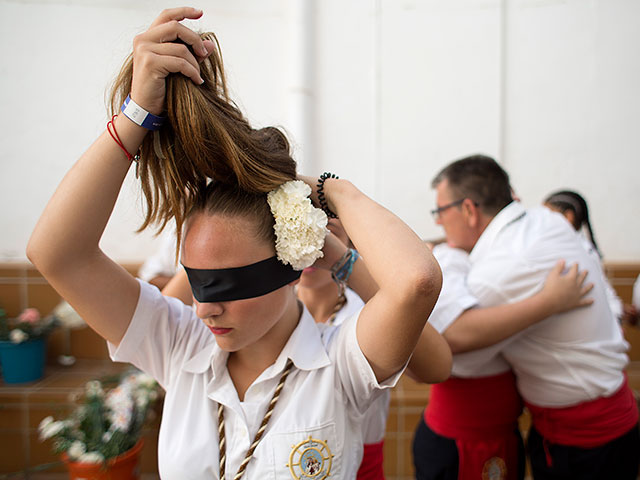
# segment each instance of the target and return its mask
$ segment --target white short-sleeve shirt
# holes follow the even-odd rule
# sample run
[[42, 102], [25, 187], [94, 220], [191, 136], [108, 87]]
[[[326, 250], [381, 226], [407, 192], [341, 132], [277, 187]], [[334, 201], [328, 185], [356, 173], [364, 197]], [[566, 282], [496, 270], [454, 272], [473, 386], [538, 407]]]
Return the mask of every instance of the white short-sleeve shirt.
[[[433, 248], [433, 254], [440, 265], [443, 277], [442, 288], [436, 304], [429, 318], [429, 322], [439, 333], [443, 333], [464, 311], [477, 305], [478, 301], [469, 291], [466, 277], [471, 267], [467, 252], [444, 244], [440, 244]], [[490, 347], [453, 355], [452, 375], [458, 377], [479, 377], [493, 375], [510, 370], [509, 366], [500, 353], [503, 343], [501, 342]]]
[[[386, 432], [386, 425], [390, 400], [390, 391], [386, 388], [382, 392], [371, 405], [366, 412], [363, 421], [362, 428], [364, 443], [369, 444], [378, 443], [383, 440]], [[340, 325], [354, 315], [358, 315], [364, 304], [360, 297], [348, 287], [345, 291], [347, 302], [341, 310], [336, 315], [333, 321], [333, 325]]]
[[166, 391], [159, 441], [159, 472], [163, 479], [217, 479], [219, 471], [217, 406], [219, 402], [225, 406], [227, 478], [233, 478], [259, 427], [288, 358], [292, 359], [295, 367], [287, 378], [272, 417], [243, 478], [252, 479], [292, 479], [291, 469], [300, 474], [301, 463], [315, 455], [325, 472], [330, 468], [331, 478], [355, 478], [362, 456], [362, 422], [364, 414], [383, 389], [393, 387], [403, 371], [379, 384], [356, 339], [357, 316], [351, 316], [340, 326], [319, 328], [305, 308], [298, 324], [275, 363], [264, 371], [250, 386], [241, 403], [226, 367], [228, 353], [219, 349], [214, 337], [190, 307], [175, 299], [162, 296], [155, 287], [140, 281], [141, 289], [137, 307], [127, 331], [117, 348], [109, 343], [110, 357], [115, 361], [129, 362], [156, 378]]
[[516, 374], [520, 392], [527, 401], [540, 406], [559, 407], [572, 405], [615, 393], [623, 381], [623, 372], [628, 360], [626, 353], [628, 346], [607, 302], [604, 276], [599, 262], [584, 249], [579, 235], [561, 215], [543, 207], [525, 209], [519, 202], [512, 202], [495, 216], [480, 237], [470, 255], [471, 270], [468, 276], [468, 284], [471, 291], [479, 300], [481, 306], [491, 306], [519, 301], [539, 291], [557, 260], [564, 259], [568, 266], [577, 262], [580, 268], [590, 271], [586, 281], [594, 283], [594, 288], [589, 295], [595, 301], [591, 306], [552, 316], [507, 340], [502, 352]]

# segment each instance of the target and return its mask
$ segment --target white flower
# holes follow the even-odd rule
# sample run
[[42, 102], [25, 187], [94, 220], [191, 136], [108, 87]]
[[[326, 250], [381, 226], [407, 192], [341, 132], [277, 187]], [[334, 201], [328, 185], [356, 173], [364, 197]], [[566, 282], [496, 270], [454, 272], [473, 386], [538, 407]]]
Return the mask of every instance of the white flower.
[[39, 427], [39, 434], [40, 440], [45, 440], [54, 436], [58, 434], [63, 430], [65, 426], [64, 422], [60, 421], [56, 421], [48, 420], [52, 418], [47, 416], [41, 423]]
[[72, 443], [67, 452], [69, 456], [72, 460], [75, 460], [82, 456], [86, 451], [86, 448], [84, 443], [80, 441], [77, 440]]
[[41, 421], [38, 427], [38, 431], [41, 433], [47, 426], [54, 422], [54, 420], [52, 416], [47, 416]]
[[128, 431], [132, 418], [134, 403], [132, 396], [132, 392], [130, 384], [122, 384], [109, 392], [105, 400], [105, 404], [109, 409], [108, 417], [111, 423], [111, 429], [120, 430], [124, 432]]
[[94, 380], [86, 383], [85, 388], [86, 395], [89, 397], [100, 397], [104, 395], [104, 391], [103, 391], [101, 383], [98, 381]]
[[103, 463], [104, 461], [104, 457], [101, 453], [97, 452], [89, 452], [83, 454], [79, 457], [77, 461], [81, 463]]
[[150, 396], [146, 391], [142, 390], [138, 390], [134, 395], [135, 402], [136, 406], [139, 410], [143, 410], [148, 405], [150, 398], [149, 399]]
[[52, 314], [59, 320], [61, 325], [68, 329], [79, 328], [85, 326], [86, 324], [82, 318], [77, 313], [64, 299], [61, 303], [56, 306]]
[[136, 375], [136, 380], [139, 386], [145, 388], [150, 389], [155, 388], [156, 384], [156, 382], [154, 378], [146, 373], [141, 372]]
[[17, 328], [10, 331], [9, 336], [10, 341], [15, 344], [19, 344], [28, 339], [28, 335], [23, 331]]
[[276, 235], [276, 250], [278, 258], [282, 263], [291, 265], [293, 269], [298, 271], [310, 266], [319, 258], [323, 256], [322, 250], [327, 231], [327, 215], [321, 210], [314, 207], [308, 197], [312, 190], [304, 181], [294, 180], [283, 184], [278, 188], [268, 193], [267, 198], [270, 208], [275, 220], [274, 230]]

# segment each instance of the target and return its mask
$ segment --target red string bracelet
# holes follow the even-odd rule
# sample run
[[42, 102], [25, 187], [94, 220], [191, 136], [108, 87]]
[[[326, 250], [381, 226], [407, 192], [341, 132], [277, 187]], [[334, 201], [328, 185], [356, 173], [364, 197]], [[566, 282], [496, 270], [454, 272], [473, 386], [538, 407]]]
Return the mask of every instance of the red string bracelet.
[[117, 117], [117, 115], [113, 115], [111, 119], [107, 124], [107, 129], [109, 133], [118, 146], [122, 149], [126, 156], [129, 161], [133, 161], [137, 162], [139, 157], [135, 155], [130, 154], [121, 141], [115, 127], [114, 121]]

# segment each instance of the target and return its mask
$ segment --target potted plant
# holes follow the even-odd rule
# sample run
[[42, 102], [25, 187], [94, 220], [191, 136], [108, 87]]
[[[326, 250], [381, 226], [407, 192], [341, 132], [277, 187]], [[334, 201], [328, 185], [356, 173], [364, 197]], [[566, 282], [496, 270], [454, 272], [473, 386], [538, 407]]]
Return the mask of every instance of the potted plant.
[[120, 378], [116, 386], [106, 392], [103, 387], [107, 384], [96, 380], [87, 382], [83, 393], [78, 396], [76, 407], [66, 419], [57, 421], [50, 417], [43, 419], [39, 426], [40, 440], [53, 439], [54, 452], [60, 455], [67, 466], [71, 479], [101, 480], [112, 479], [139, 479], [138, 459], [142, 448], [141, 432], [144, 424], [152, 409], [153, 404], [159, 396], [159, 386], [152, 377], [136, 370], [125, 372]]
[[0, 362], [5, 383], [22, 383], [37, 380], [43, 376], [44, 371], [46, 344], [46, 337], [57, 324], [57, 318], [52, 315], [43, 318], [36, 308], [26, 308], [17, 318], [8, 318], [4, 310], [0, 308]]

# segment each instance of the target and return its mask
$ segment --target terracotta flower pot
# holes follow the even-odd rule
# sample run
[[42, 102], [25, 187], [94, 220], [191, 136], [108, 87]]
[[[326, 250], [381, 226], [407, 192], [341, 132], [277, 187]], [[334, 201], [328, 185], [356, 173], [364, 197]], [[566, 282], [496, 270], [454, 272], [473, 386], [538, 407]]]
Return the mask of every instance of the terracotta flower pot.
[[140, 478], [139, 460], [144, 441], [141, 439], [128, 451], [114, 458], [107, 460], [106, 464], [86, 463], [71, 461], [66, 453], [62, 453], [62, 459], [66, 465], [70, 475], [70, 480], [136, 480]]

